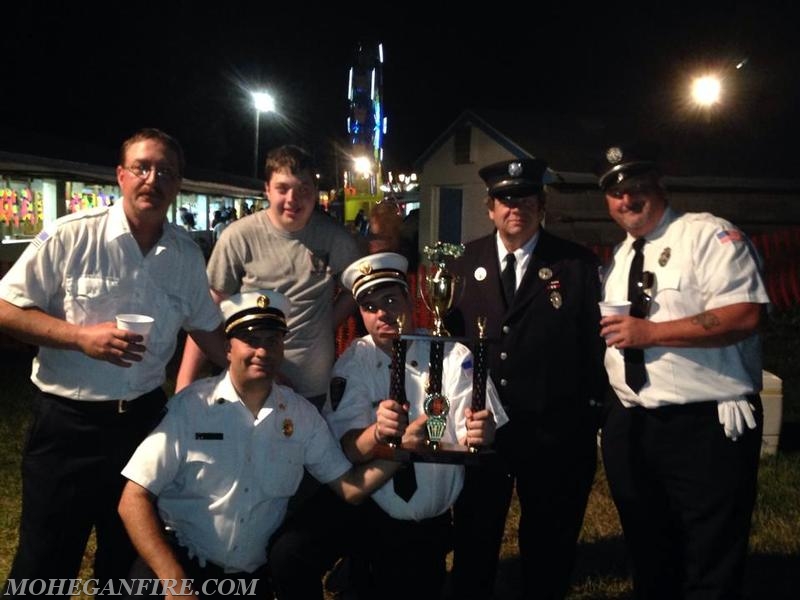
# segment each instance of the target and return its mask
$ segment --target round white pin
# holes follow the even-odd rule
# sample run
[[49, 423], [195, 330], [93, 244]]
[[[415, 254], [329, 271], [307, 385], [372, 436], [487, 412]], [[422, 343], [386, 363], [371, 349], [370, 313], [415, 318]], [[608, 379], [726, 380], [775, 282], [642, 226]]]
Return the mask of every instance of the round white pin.
[[487, 273], [486, 269], [482, 267], [478, 267], [474, 272], [474, 278], [478, 281], [482, 281], [486, 278], [487, 274]]

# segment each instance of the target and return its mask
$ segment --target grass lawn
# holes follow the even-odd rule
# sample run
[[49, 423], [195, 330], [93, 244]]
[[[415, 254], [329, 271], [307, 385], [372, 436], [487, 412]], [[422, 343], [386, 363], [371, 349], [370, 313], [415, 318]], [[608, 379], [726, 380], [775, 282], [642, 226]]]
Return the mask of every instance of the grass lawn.
[[[753, 521], [750, 556], [746, 576], [746, 592], [749, 598], [769, 600], [796, 598], [800, 587], [800, 358], [800, 309], [772, 316], [764, 337], [764, 367], [783, 379], [783, 422], [780, 447], [776, 456], [763, 458], [759, 475], [759, 493]], [[610, 498], [603, 470], [599, 465], [580, 541], [574, 582], [569, 598], [574, 600], [629, 598], [631, 594], [624, 545], [616, 511]], [[0, 564], [0, 580], [4, 580], [15, 552], [20, 504], [19, 464], [32, 387], [29, 382], [30, 356], [24, 352], [8, 350], [2, 355], [5, 368], [0, 401]], [[515, 504], [508, 522], [502, 553], [497, 588], [497, 598], [516, 598], [519, 578], [515, 532], [518, 515]], [[89, 578], [93, 546], [89, 546], [80, 577]]]

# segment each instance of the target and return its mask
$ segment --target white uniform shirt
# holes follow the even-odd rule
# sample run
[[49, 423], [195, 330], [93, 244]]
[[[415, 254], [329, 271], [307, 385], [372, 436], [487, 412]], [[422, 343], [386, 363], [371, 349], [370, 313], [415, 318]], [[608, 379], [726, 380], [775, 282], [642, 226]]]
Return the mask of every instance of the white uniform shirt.
[[[655, 322], [671, 321], [737, 303], [755, 303], [768, 304], [769, 300], [758, 267], [756, 255], [742, 233], [727, 221], [707, 213], [678, 214], [669, 207], [657, 229], [647, 236], [644, 248], [644, 270], [654, 272], [655, 278], [649, 319]], [[741, 397], [761, 390], [761, 351], [759, 335], [753, 335], [739, 343], [717, 348], [683, 348], [658, 346], [644, 349], [648, 381], [637, 395], [625, 384], [623, 350], [609, 348], [605, 355], [605, 364], [612, 386], [625, 406], [641, 405], [648, 407]], [[628, 275], [633, 257], [633, 238], [629, 236], [616, 250], [604, 284], [604, 299], [610, 301], [627, 299]]]
[[[337, 439], [349, 430], [365, 428], [376, 421], [376, 410], [379, 403], [389, 396], [391, 358], [375, 346], [371, 337], [367, 335], [354, 341], [336, 362], [331, 376], [346, 379], [345, 391], [337, 408], [333, 412], [329, 401], [324, 408], [323, 413]], [[372, 497], [393, 519], [420, 520], [435, 517], [449, 509], [457, 498], [463, 485], [464, 467], [457, 465], [426, 463], [414, 463], [417, 489], [409, 503], [396, 495], [391, 480], [373, 493]], [[442, 443], [455, 443], [466, 434], [465, 409], [471, 406], [472, 394], [472, 354], [463, 344], [446, 343], [443, 367], [442, 391], [450, 403], [450, 411]], [[412, 340], [407, 346], [405, 389], [409, 406], [409, 422], [424, 414], [425, 385], [428, 377], [429, 343]], [[494, 415], [498, 427], [509, 421], [488, 375], [486, 405]]]
[[288, 388], [276, 384], [256, 419], [238, 396], [227, 373], [196, 382], [171, 399], [164, 419], [140, 445], [122, 472], [124, 476], [144, 487], [158, 497], [158, 511], [164, 523], [175, 530], [180, 543], [204, 564], [207, 560], [227, 570], [251, 572], [267, 562], [266, 549], [268, 539], [284, 519], [289, 499], [297, 490], [305, 468], [320, 482], [327, 483], [343, 475], [351, 466], [316, 408]]
[[[519, 286], [524, 276], [531, 257], [539, 238], [539, 229], [533, 236], [519, 248], [513, 252], [515, 259], [515, 290], [519, 289]], [[499, 260], [499, 272], [502, 272], [506, 266], [508, 252], [498, 232], [495, 235]]]
[[91, 358], [81, 352], [42, 346], [34, 360], [31, 379], [42, 391], [78, 400], [133, 399], [161, 385], [165, 378], [165, 366], [174, 354], [179, 328], [213, 330], [221, 321], [221, 313], [210, 297], [202, 253], [190, 236], [178, 227], [165, 222], [162, 237], [145, 257], [130, 231], [121, 201], [113, 206], [93, 209], [58, 219], [33, 240], [0, 283], [0, 297], [19, 308], [36, 307], [53, 316], [75, 324], [88, 325], [114, 320], [117, 313], [139, 313], [153, 316], [155, 320], [142, 361], [127, 369]]

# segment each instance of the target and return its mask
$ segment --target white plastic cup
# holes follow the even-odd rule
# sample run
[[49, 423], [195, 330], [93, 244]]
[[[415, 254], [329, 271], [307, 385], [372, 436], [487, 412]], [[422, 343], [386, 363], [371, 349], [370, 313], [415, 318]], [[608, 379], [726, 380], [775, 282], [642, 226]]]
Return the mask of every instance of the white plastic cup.
[[599, 302], [599, 305], [601, 316], [630, 315], [631, 302], [627, 300], [623, 301], [603, 301]]
[[[626, 315], [630, 314], [631, 302], [626, 300], [622, 301], [608, 301], [606, 302], [602, 301], [598, 303], [599, 305], [601, 317], [619, 315]], [[604, 339], [608, 339], [607, 335]]]
[[155, 319], [147, 315], [137, 314], [120, 314], [116, 316], [116, 324], [118, 329], [127, 330], [139, 334], [143, 336], [142, 344], [147, 345], [150, 331]]

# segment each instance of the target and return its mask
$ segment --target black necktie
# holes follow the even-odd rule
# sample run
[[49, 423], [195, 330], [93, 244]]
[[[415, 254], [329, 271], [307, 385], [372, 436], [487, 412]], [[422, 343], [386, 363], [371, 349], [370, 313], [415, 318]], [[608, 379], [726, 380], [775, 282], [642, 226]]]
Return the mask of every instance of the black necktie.
[[417, 488], [415, 473], [414, 463], [404, 463], [395, 473], [393, 477], [393, 484], [395, 493], [401, 498], [407, 502], [412, 498]]
[[[628, 298], [631, 302], [631, 316], [639, 318], [645, 318], [642, 301], [640, 297], [643, 292], [641, 284], [643, 277], [643, 269], [644, 257], [642, 249], [646, 242], [645, 238], [637, 238], [633, 244], [634, 254], [629, 273], [628, 284]], [[625, 378], [627, 384], [637, 395], [647, 380], [643, 349], [628, 348], [624, 350]]]
[[515, 257], [514, 253], [508, 253], [506, 256], [506, 263], [501, 275], [502, 284], [507, 306], [511, 305], [515, 292], [516, 284], [515, 261]]

